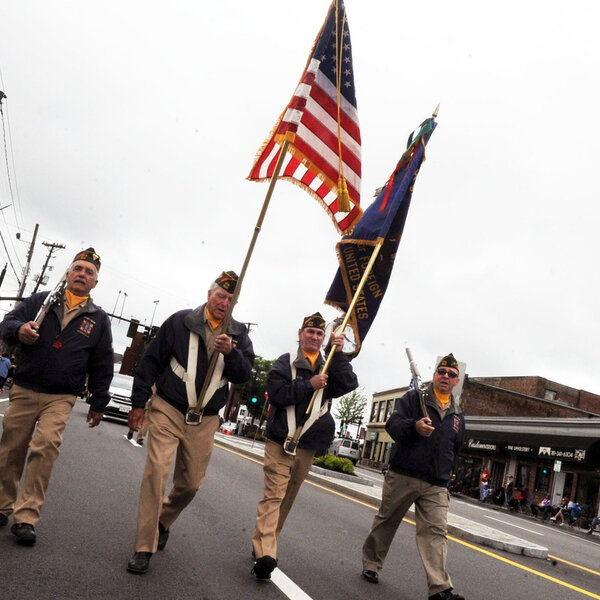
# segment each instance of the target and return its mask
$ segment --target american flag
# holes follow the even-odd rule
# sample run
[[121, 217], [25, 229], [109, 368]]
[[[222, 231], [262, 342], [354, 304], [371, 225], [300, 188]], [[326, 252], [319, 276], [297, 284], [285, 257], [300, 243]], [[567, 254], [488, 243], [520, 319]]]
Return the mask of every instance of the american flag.
[[[357, 113], [350, 37], [343, 0], [333, 0], [326, 19], [317, 37], [306, 67], [294, 95], [279, 119], [270, 136], [259, 152], [248, 179], [254, 181], [268, 180], [272, 177], [284, 140], [289, 142], [279, 178], [286, 179], [300, 186], [316, 198], [329, 213], [337, 229], [342, 233], [348, 232], [360, 218], [361, 142]], [[339, 201], [347, 186], [345, 197], [350, 202]]]

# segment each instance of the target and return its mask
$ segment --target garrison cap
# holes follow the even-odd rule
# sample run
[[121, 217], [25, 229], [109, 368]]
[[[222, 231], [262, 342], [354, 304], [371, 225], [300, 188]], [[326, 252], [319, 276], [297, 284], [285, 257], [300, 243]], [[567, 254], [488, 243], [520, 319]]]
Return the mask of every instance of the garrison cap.
[[455, 369], [459, 372], [459, 367], [458, 363], [452, 353], [450, 353], [441, 359], [439, 363], [436, 368], [443, 367], [447, 367]]
[[73, 259], [72, 263], [79, 260], [89, 262], [95, 265], [97, 270], [100, 270], [101, 262], [99, 255], [95, 251], [93, 247], [90, 247], [85, 250], [78, 252]]
[[317, 328], [325, 330], [326, 323], [322, 316], [319, 312], [317, 312], [304, 318], [301, 329], [308, 327]]
[[235, 291], [239, 277], [234, 271], [224, 271], [215, 281], [221, 288], [228, 292], [233, 294]]

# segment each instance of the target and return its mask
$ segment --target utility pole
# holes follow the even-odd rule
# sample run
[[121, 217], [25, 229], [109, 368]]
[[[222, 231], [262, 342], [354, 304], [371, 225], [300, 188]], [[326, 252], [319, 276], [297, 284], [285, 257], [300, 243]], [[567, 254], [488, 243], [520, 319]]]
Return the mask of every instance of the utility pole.
[[36, 293], [38, 289], [40, 284], [42, 281], [50, 260], [55, 249], [63, 249], [66, 247], [62, 244], [42, 242], [43, 244], [49, 248], [48, 254], [37, 281], [32, 293]]
[[22, 281], [18, 293], [18, 297], [22, 297], [25, 289], [27, 277], [29, 273], [31, 261], [38, 230], [40, 225], [36, 223], [35, 227], [32, 241], [31, 241], [28, 253], [26, 267], [25, 265]]

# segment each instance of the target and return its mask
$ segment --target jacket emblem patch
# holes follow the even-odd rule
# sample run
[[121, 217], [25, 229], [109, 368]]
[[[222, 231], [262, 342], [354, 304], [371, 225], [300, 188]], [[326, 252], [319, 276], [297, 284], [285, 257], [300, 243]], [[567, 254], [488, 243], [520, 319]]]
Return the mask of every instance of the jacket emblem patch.
[[86, 317], [87, 318], [84, 318], [79, 328], [79, 332], [89, 337], [93, 330], [95, 323], [93, 320]]

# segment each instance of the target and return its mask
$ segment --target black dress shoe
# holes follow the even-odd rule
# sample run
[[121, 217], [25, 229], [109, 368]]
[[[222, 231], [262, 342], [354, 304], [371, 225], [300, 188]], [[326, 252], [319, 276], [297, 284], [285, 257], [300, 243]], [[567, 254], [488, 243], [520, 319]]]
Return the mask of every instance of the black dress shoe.
[[163, 525], [159, 521], [159, 526], [158, 547], [157, 545], [158, 550], [163, 550], [167, 543], [170, 533], [169, 529], [165, 529]]
[[129, 561], [127, 565], [127, 571], [138, 574], [144, 574], [148, 570], [149, 566], [150, 559], [153, 554], [150, 552], [135, 552], [131, 559]]
[[378, 574], [376, 571], [370, 570], [362, 570], [362, 575], [368, 582], [373, 583], [378, 583]]
[[6, 526], [8, 523], [8, 518], [6, 514], [0, 513], [0, 527]]
[[30, 546], [36, 544], [36, 535], [35, 531], [34, 526], [28, 523], [14, 523], [11, 528], [11, 532], [17, 537], [17, 543], [24, 545]]
[[452, 587], [446, 590], [433, 595], [429, 597], [429, 600], [465, 600], [463, 596], [456, 594], [452, 593]]
[[271, 574], [277, 565], [277, 560], [270, 556], [266, 555], [257, 559], [251, 573], [255, 574], [257, 580], [267, 580], [271, 579]]

